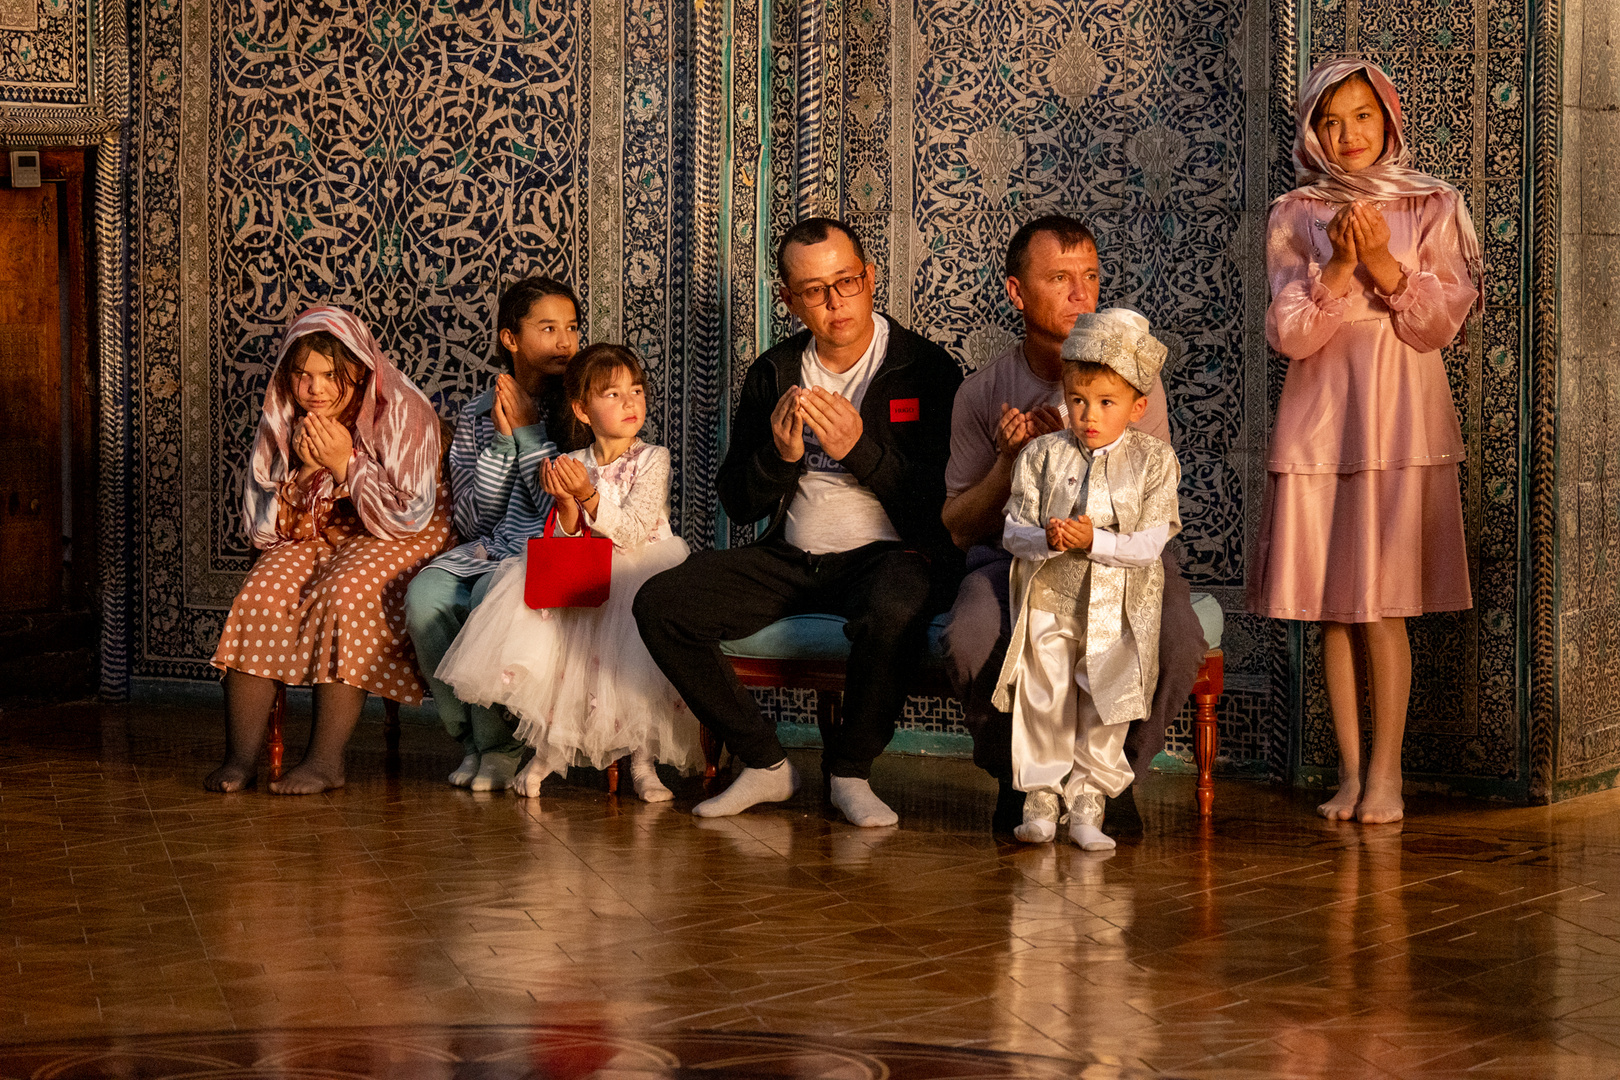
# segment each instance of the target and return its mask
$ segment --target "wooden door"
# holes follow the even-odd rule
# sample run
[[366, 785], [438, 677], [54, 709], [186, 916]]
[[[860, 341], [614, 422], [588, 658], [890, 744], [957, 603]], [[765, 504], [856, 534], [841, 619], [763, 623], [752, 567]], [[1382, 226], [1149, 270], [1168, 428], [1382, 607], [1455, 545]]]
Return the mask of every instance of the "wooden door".
[[55, 607], [59, 600], [62, 576], [61, 306], [58, 255], [57, 187], [48, 184], [35, 189], [0, 189], [0, 610], [28, 610]]

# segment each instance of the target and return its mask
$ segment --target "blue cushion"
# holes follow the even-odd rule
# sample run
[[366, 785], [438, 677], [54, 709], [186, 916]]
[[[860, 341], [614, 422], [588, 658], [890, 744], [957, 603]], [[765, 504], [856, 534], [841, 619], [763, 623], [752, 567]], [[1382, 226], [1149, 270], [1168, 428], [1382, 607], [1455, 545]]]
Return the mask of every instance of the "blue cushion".
[[847, 659], [851, 645], [844, 633], [846, 619], [828, 614], [806, 614], [780, 619], [747, 638], [720, 643], [724, 654], [753, 658], [835, 660]]
[[[781, 619], [747, 638], [721, 643], [722, 653], [734, 656], [767, 659], [843, 660], [848, 658], [850, 643], [844, 633], [845, 619], [831, 614], [804, 614]], [[1192, 598], [1194, 610], [1200, 621], [1209, 648], [1219, 647], [1224, 621], [1220, 603], [1208, 594], [1194, 593]], [[940, 638], [949, 615], [942, 615], [934, 619], [929, 629], [929, 659], [940, 661], [943, 655]]]

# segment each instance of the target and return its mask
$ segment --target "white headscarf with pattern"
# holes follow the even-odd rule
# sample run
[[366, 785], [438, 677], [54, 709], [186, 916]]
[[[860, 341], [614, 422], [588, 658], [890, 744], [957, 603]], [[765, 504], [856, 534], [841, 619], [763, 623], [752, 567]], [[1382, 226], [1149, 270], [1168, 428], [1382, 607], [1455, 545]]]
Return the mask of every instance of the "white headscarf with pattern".
[[[440, 431], [437, 414], [425, 395], [383, 353], [365, 324], [353, 314], [338, 307], [324, 305], [308, 309], [287, 328], [278, 353], [275, 371], [290, 360], [299, 337], [323, 331], [333, 334], [372, 375], [354, 391], [362, 397], [352, 429], [354, 449], [344, 484], [363, 526], [375, 536], [398, 540], [419, 533], [430, 522], [435, 506], [440, 464]], [[276, 532], [278, 487], [295, 471], [290, 452], [293, 426], [300, 410], [272, 373], [255, 439], [243, 502], [244, 525], [254, 547], [267, 548], [284, 541]], [[314, 481], [314, 496], [331, 496], [335, 488], [330, 474], [323, 471]]]

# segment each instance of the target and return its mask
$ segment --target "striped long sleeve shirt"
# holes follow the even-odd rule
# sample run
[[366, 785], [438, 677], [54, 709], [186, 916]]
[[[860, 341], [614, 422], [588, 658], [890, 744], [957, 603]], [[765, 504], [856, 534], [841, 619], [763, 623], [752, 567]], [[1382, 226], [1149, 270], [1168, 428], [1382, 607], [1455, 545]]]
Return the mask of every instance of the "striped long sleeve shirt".
[[517, 430], [510, 436], [497, 433], [491, 415], [495, 394], [493, 386], [464, 405], [458, 418], [448, 460], [454, 504], [453, 519], [459, 536], [470, 539], [434, 560], [430, 565], [463, 577], [476, 577], [495, 570], [501, 560], [523, 553], [527, 539], [541, 535], [553, 499], [540, 487], [539, 462], [559, 453], [543, 421]]

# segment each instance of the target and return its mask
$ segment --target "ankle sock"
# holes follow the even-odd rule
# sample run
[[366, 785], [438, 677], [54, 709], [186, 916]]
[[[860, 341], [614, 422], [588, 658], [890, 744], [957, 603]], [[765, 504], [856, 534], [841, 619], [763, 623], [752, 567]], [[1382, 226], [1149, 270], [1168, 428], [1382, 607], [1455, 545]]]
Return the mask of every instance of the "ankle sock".
[[830, 800], [844, 815], [851, 824], [866, 828], [891, 826], [898, 823], [898, 815], [872, 791], [869, 781], [861, 778], [832, 776], [830, 780]]
[[461, 788], [468, 788], [478, 771], [480, 763], [480, 755], [475, 751], [468, 751], [461, 762], [448, 777], [448, 781], [451, 785]]
[[503, 791], [510, 787], [518, 770], [519, 760], [517, 756], [498, 753], [489, 753], [481, 756], [477, 772], [469, 784], [470, 789], [476, 791]]
[[637, 750], [631, 756], [631, 777], [634, 790], [638, 797], [648, 803], [666, 802], [673, 799], [673, 793], [662, 783], [657, 774], [655, 759], [646, 750]]
[[1012, 831], [1016, 839], [1027, 843], [1041, 843], [1050, 842], [1055, 838], [1060, 807], [1058, 796], [1054, 792], [1042, 790], [1025, 795], [1021, 823]]
[[696, 805], [692, 812], [699, 817], [716, 817], [731, 816], [759, 803], [785, 801], [791, 798], [799, 787], [799, 777], [791, 762], [785, 759], [769, 768], [745, 767], [726, 791]]
[[1069, 832], [1071, 840], [1084, 850], [1090, 851], [1113, 850], [1116, 846], [1115, 840], [1102, 832], [1097, 826], [1081, 821], [1071, 821]]

